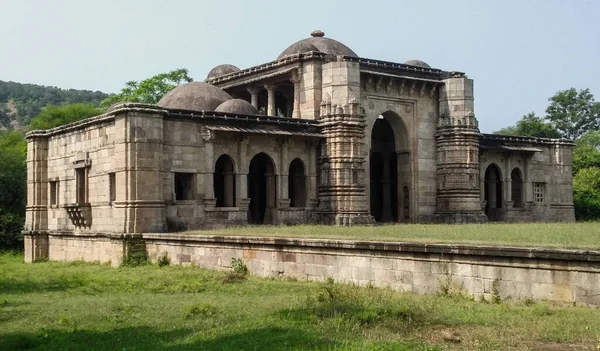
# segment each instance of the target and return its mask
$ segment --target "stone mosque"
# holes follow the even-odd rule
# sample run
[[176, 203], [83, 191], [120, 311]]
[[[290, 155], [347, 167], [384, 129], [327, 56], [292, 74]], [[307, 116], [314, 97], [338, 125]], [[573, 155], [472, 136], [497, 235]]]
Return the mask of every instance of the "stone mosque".
[[293, 43], [272, 61], [242, 70], [231, 64], [219, 65], [210, 71], [204, 81], [184, 84], [167, 93], [157, 104], [117, 103], [101, 115], [45, 131], [30, 131], [27, 136], [27, 209], [25, 230], [26, 248], [37, 238], [86, 233], [153, 233], [250, 224], [292, 224], [315, 223], [338, 225], [358, 225], [378, 223], [477, 223], [489, 221], [574, 221], [572, 178], [572, 142], [566, 140], [481, 134], [475, 112], [473, 80], [462, 72], [437, 69], [418, 59], [397, 63], [359, 57], [352, 49], [317, 30], [308, 38]]

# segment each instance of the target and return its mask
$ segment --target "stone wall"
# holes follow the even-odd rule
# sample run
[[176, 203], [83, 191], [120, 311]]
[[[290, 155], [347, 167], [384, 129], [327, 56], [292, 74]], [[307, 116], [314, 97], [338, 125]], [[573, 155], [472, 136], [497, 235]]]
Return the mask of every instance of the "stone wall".
[[[350, 282], [362, 285], [388, 286], [398, 290], [420, 293], [437, 293], [446, 289], [488, 299], [495, 295], [502, 298], [535, 299], [600, 305], [600, 252], [543, 248], [380, 242], [362, 242], [338, 240], [249, 237], [206, 236], [164, 233], [166, 234], [142, 234], [149, 256], [154, 261], [166, 253], [174, 264], [192, 264], [213, 269], [230, 270], [232, 258], [242, 258], [252, 274], [269, 277], [322, 280], [330, 276], [337, 281]], [[66, 261], [79, 260], [109, 262], [114, 266], [120, 264], [123, 254], [124, 242], [121, 236], [107, 235], [74, 235], [66, 233], [56, 233], [49, 235], [25, 235], [25, 243], [38, 249], [27, 251], [35, 255], [26, 256], [26, 261], [30, 262], [36, 259], [35, 254], [46, 255], [50, 260]]]

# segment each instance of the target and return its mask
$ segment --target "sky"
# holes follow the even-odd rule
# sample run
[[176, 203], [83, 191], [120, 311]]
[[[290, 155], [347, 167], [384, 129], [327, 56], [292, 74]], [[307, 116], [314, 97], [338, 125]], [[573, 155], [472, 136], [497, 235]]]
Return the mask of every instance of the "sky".
[[397, 62], [419, 59], [443, 70], [465, 72], [475, 83], [475, 112], [482, 132], [491, 132], [512, 124], [531, 111], [543, 116], [549, 98], [560, 90], [588, 88], [600, 99], [600, 0], [469, 0], [316, 1], [168, 0], [109, 0], [97, 1], [75, 0], [0, 0], [0, 80], [115, 93], [121, 89], [126, 81], [139, 80], [179, 68], [187, 68], [194, 80], [204, 80], [210, 69], [219, 64], [228, 63], [244, 68], [274, 60], [286, 47], [317, 29], [323, 30], [328, 37], [341, 41], [362, 57]]

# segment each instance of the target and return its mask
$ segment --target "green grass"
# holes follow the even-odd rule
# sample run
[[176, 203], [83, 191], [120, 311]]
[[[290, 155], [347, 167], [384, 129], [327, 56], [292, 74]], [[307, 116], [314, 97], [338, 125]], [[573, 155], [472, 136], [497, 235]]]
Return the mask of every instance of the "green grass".
[[[381, 289], [325, 282], [321, 283], [258, 278], [253, 276], [229, 279], [230, 273], [213, 271], [195, 267], [150, 265], [115, 268], [100, 264], [45, 262], [24, 265], [21, 254], [0, 254], [0, 350], [410, 350], [453, 350], [544, 349], [561, 350], [570, 345], [594, 349], [600, 337], [600, 312], [593, 308], [553, 305], [545, 303], [520, 303], [504, 301], [498, 304], [477, 301], [458, 295], [436, 295], [424, 296]], [[448, 341], [448, 335], [460, 339], [460, 344]]]
[[573, 248], [600, 249], [600, 222], [578, 222], [574, 223], [481, 224], [452, 225], [430, 224], [418, 224], [344, 227], [308, 225], [290, 226], [272, 226], [234, 227], [215, 230], [194, 231], [186, 232], [193, 234], [216, 235], [235, 235], [310, 238], [323, 238], [355, 240], [421, 242], [426, 243], [460, 243], [526, 246], [537, 246]]

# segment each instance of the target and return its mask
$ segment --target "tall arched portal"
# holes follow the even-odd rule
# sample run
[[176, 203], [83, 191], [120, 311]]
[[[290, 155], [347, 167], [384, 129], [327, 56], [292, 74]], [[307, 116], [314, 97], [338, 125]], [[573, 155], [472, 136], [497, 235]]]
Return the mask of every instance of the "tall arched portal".
[[499, 169], [495, 164], [492, 164], [486, 169], [485, 176], [484, 200], [486, 201], [485, 209], [485, 213], [490, 221], [494, 221], [501, 220], [502, 218], [501, 210], [503, 201], [503, 197], [501, 177], [501, 173]]
[[250, 163], [247, 181], [248, 195], [250, 199], [248, 214], [248, 221], [252, 224], [274, 224], [276, 215], [276, 181], [275, 168], [272, 160], [266, 153], [259, 153], [253, 157]]
[[371, 135], [370, 168], [370, 211], [376, 222], [398, 222], [398, 174], [396, 144], [394, 133], [390, 124], [385, 117], [380, 116], [374, 124]]

